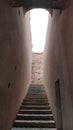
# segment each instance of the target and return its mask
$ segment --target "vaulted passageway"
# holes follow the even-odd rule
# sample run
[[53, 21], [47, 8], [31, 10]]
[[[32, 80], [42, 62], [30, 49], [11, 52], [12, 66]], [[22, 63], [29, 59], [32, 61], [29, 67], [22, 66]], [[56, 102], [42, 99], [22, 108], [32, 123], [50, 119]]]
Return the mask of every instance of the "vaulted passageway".
[[[26, 16], [25, 13], [32, 8], [41, 6], [42, 1], [38, 2], [35, 0], [35, 2], [31, 1], [32, 0], [27, 1], [13, 0], [1, 0], [0, 3], [0, 18], [1, 16], [0, 23], [0, 129], [3, 130], [10, 130], [12, 127], [13, 122], [18, 111], [23, 99], [26, 95], [27, 91], [29, 87], [31, 74], [31, 47], [32, 49], [31, 40], [30, 27], [29, 20], [29, 16], [25, 19]], [[44, 57], [44, 84], [46, 89], [47, 95], [56, 123], [58, 130], [62, 129], [65, 130], [73, 130], [73, 0], [47, 0], [43, 2], [42, 7], [47, 9], [50, 13], [50, 18], [48, 22], [48, 24], [46, 42]], [[62, 116], [62, 127], [58, 118], [61, 114], [60, 120]], [[46, 5], [43, 3], [46, 2]], [[56, 93], [58, 92], [59, 94]], [[59, 102], [60, 104], [57, 103]]]

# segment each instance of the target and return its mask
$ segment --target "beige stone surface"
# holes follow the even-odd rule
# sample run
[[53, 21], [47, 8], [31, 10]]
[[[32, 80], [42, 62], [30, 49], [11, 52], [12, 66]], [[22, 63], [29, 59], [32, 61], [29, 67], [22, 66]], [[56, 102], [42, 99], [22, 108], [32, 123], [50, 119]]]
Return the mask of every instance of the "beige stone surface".
[[[50, 13], [50, 16], [48, 22], [47, 35], [45, 51], [44, 62], [44, 73], [45, 85], [48, 98], [54, 115], [58, 129], [69, 130], [73, 130], [73, 0], [68, 0], [68, 7], [64, 9], [66, 10], [61, 11], [57, 10], [53, 10], [52, 15]], [[59, 79], [60, 83], [58, 87], [60, 87], [60, 91], [61, 107], [61, 112], [58, 111], [60, 111], [59, 104], [56, 99], [58, 99], [58, 98], [56, 94], [56, 86], [55, 84], [58, 79]], [[60, 119], [60, 113], [62, 116], [62, 127], [64, 128], [61, 128]], [[59, 115], [59, 120], [58, 118]]]
[[31, 61], [31, 40], [30, 29], [29, 18], [29, 14], [25, 15], [24, 16], [24, 12], [23, 8], [13, 8], [9, 7], [8, 2], [5, 0], [1, 0], [3, 1], [0, 1], [0, 40], [0, 130], [10, 130], [12, 127], [13, 121], [15, 120], [16, 114], [19, 108], [23, 98], [24, 98], [28, 89], [30, 83]]
[[32, 72], [31, 83], [34, 84], [43, 84], [43, 53], [32, 53]]

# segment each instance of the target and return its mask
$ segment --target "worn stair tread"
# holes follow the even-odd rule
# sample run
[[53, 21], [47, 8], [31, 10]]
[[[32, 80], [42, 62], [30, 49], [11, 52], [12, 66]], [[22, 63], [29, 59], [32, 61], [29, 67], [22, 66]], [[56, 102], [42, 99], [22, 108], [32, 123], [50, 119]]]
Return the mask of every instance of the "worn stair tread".
[[37, 101], [33, 102], [35, 101], [32, 101], [28, 102], [30, 101], [26, 101], [21, 104], [27, 104], [25, 103], [33, 105], [34, 104], [35, 105], [36, 104], [40, 104], [40, 105], [44, 104], [45, 106], [45, 104], [49, 105], [48, 102], [40, 101], [39, 102]]
[[42, 93], [38, 94], [37, 93], [35, 94], [28, 94], [25, 96], [31, 96], [35, 97], [39, 96], [40, 97], [44, 97], [44, 98], [48, 96], [46, 94], [40, 95]]
[[48, 102], [48, 100], [40, 100], [34, 99], [36, 100], [31, 100], [27, 99], [29, 100], [25, 100], [22, 102]]
[[38, 105], [36, 106], [43, 105], [48, 106], [48, 104], [42, 103], [22, 103], [22, 105]]
[[47, 101], [48, 103], [48, 100], [44, 99], [38, 99], [40, 98], [36, 99], [37, 98], [33, 99], [35, 98], [31, 99], [28, 98], [26, 99], [22, 102], [29, 101], [39, 101], [37, 102], [41, 101], [45, 101], [43, 102]]
[[14, 127], [27, 127], [32, 128], [30, 127], [35, 128], [35, 127], [38, 128], [55, 128], [55, 122], [53, 121], [44, 121], [42, 120], [43, 121], [38, 120], [40, 121], [35, 120], [31, 121], [32, 120], [25, 120], [27, 121], [21, 120], [23, 121], [19, 120], [16, 120], [14, 123]]
[[35, 120], [53, 120], [53, 115], [51, 114], [44, 114], [46, 115], [42, 114], [17, 114], [16, 120], [30, 120], [28, 119]]
[[38, 109], [36, 110], [41, 109], [49, 110], [50, 108], [50, 106], [45, 106], [39, 105], [41, 106], [37, 105], [39, 106], [35, 105], [30, 105], [32, 106], [28, 105], [21, 105], [20, 109]]
[[26, 103], [31, 103], [38, 104], [36, 103], [41, 104], [48, 104], [48, 102], [46, 101], [35, 101], [37, 100], [33, 101], [32, 100], [30, 101], [26, 101], [22, 102], [25, 104]]
[[37, 109], [39, 110], [35, 109], [30, 109], [32, 110], [26, 109], [21, 109], [18, 111], [32, 111], [30, 112], [34, 111], [38, 111], [42, 112], [47, 111], [48, 112], [52, 110], [45, 110]]
[[[39, 96], [39, 98], [43, 97], [43, 98], [47, 98], [47, 96], [45, 94], [44, 95], [43, 94], [41, 95], [41, 94], [27, 94], [26, 97], [36, 97], [37, 98], [37, 96]], [[43, 95], [43, 96], [42, 96]]]
[[20, 128], [56, 128], [56, 127], [55, 123], [28, 123], [30, 122], [23, 123], [25, 122], [20, 123], [16, 122], [17, 123], [14, 123], [13, 127]]
[[52, 112], [50, 106], [48, 102], [48, 100], [44, 87], [42, 88], [43, 87], [39, 85], [38, 87], [37, 84], [34, 88], [34, 84], [33, 86], [30, 86], [28, 90], [28, 92], [24, 100], [23, 101], [19, 111], [18, 112], [17, 116], [16, 114], [16, 119], [13, 125], [13, 127], [20, 128], [56, 128], [55, 121], [54, 121]]
[[[45, 97], [47, 97], [46, 93], [40, 92], [40, 93], [36, 93], [32, 92], [34, 93], [29, 93], [25, 96], [29, 96], [29, 95], [33, 96], [37, 96], [38, 95], [42, 97], [42, 96], [43, 95]], [[42, 94], [41, 96], [40, 94], [41, 94]]]
[[42, 108], [46, 107], [49, 107], [49, 105], [45, 106], [46, 105], [38, 105], [40, 106], [34, 105], [22, 105], [20, 106], [29, 107], [38, 107], [36, 108], [44, 107]]
[[23, 114], [51, 114], [53, 112], [51, 110], [47, 111], [49, 110], [43, 110], [45, 111], [39, 110], [26, 110], [22, 109], [18, 111], [20, 112], [18, 113]]
[[15, 122], [25, 123], [29, 122], [27, 123], [55, 123], [55, 121], [54, 120], [44, 121], [46, 120], [42, 121], [44, 120], [15, 120]]
[[27, 98], [28, 99], [26, 99], [22, 102], [26, 102], [27, 100], [27, 102], [29, 101], [32, 102], [30, 101], [37, 102], [35, 101], [40, 102], [48, 102], [48, 100], [44, 99], [35, 99], [33, 98], [32, 100]]
[[[36, 95], [36, 99], [46, 99], [47, 96], [44, 97], [40, 95], [38, 98]], [[31, 98], [29, 95], [26, 95], [25, 100], [26, 98], [33, 99], [34, 98], [35, 100], [35, 97], [33, 97], [33, 94]]]
[[26, 95], [26, 98], [25, 99], [29, 98], [30, 100], [31, 98], [34, 99], [32, 98], [36, 99], [34, 98], [39, 99], [44, 99], [42, 100], [47, 99], [47, 96], [43, 95], [42, 97], [40, 93], [39, 95]]
[[43, 117], [49, 116], [53, 116], [53, 114], [44, 114], [46, 115], [42, 114], [17, 114], [17, 116], [42, 116], [40, 117], [45, 116]]

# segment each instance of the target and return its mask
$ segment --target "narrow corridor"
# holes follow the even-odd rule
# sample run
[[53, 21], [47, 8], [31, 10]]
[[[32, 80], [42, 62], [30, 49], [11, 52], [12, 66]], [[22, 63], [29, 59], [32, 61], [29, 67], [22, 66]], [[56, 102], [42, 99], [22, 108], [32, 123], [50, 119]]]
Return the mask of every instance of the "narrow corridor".
[[28, 92], [24, 100], [16, 117], [16, 119], [13, 125], [14, 129], [13, 127], [13, 130], [21, 130], [21, 128], [24, 128], [28, 130], [28, 128], [40, 128], [38, 129], [42, 128], [44, 130], [43, 128], [50, 128], [50, 130], [56, 130], [55, 127], [56, 129], [54, 118], [53, 120], [53, 115], [50, 107], [48, 101], [45, 90], [43, 85], [30, 85]]

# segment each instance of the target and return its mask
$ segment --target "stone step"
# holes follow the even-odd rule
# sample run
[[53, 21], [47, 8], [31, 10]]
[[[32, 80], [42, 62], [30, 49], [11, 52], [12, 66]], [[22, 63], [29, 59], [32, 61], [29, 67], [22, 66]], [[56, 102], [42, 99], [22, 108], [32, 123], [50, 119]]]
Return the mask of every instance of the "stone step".
[[[35, 94], [34, 92], [30, 93], [28, 92], [27, 95], [32, 95], [33, 96], [34, 95], [35, 96], [35, 95], [40, 95], [40, 94], [43, 94], [43, 96], [47, 96], [45, 95], [46, 93], [45, 92], [36, 92]], [[41, 96], [42, 96], [42, 95]]]
[[45, 91], [44, 87], [38, 87], [34, 86], [36, 87], [31, 87], [30, 86], [29, 91], [31, 90], [38, 91]]
[[16, 120], [30, 120], [28, 119], [35, 120], [53, 120], [53, 115], [51, 114], [44, 114], [46, 115], [42, 114], [17, 114]]
[[51, 120], [49, 121], [43, 121], [37, 120], [39, 121], [33, 120], [34, 121], [28, 120], [29, 121], [25, 120], [15, 120], [14, 125], [12, 126], [16, 127], [20, 127], [18, 128], [22, 127], [33, 128], [55, 128], [56, 126], [55, 127], [55, 122]]
[[22, 101], [38, 101], [38, 103], [41, 99], [42, 102], [43, 100], [48, 102], [48, 99], [44, 98], [46, 99], [42, 98], [26, 98]]
[[32, 110], [24, 109], [20, 109], [19, 112], [19, 114], [52, 114], [52, 111], [50, 110], [41, 110], [39, 109], [40, 110], [35, 109], [37, 110], [33, 109]]
[[37, 99], [33, 100], [28, 100], [30, 99], [23, 101], [23, 103], [30, 103], [28, 102], [32, 103], [36, 103], [34, 102], [39, 103], [45, 103], [49, 104], [48, 101], [44, 100], [35, 100]]
[[[42, 100], [40, 99], [45, 100], [47, 100], [47, 97], [46, 96], [44, 97], [40, 95], [41, 96], [26, 96], [25, 99], [32, 99], [30, 100], [34, 99], [38, 100], [36, 99]], [[23, 101], [24, 101], [24, 100], [23, 99]]]
[[43, 90], [38, 91], [40, 90], [29, 90], [28, 93], [34, 93], [32, 94], [37, 93], [45, 93], [45, 91]]
[[43, 97], [29, 97], [31, 96], [27, 97], [27, 95], [23, 101], [28, 100], [26, 99], [33, 100], [47, 100], [46, 96], [45, 98]]
[[20, 128], [30, 128], [28, 129], [33, 128], [56, 128], [54, 118], [53, 120], [53, 115], [50, 107], [48, 101], [44, 88], [44, 86], [42, 89], [42, 86], [37, 86], [37, 85], [34, 87], [30, 86], [30, 89], [29, 87], [28, 92], [24, 100], [16, 117], [16, 119], [13, 125], [13, 127]]
[[29, 90], [29, 93], [45, 93], [45, 91], [43, 90]]
[[45, 90], [44, 86], [40, 86], [32, 85], [34, 86], [30, 86], [29, 89], [30, 90], [40, 91], [41, 90]]
[[[36, 99], [34, 98], [38, 99], [43, 98], [43, 99], [47, 99], [47, 96], [44, 94], [42, 98], [42, 94], [37, 95], [39, 94], [33, 94], [35, 95], [29, 94], [31, 95], [26, 95], [27, 98], [32, 98]], [[25, 97], [25, 99], [26, 99], [26, 98]]]
[[41, 105], [37, 106], [38, 105], [21, 105], [20, 109], [38, 109], [36, 110], [41, 109], [49, 110], [50, 108], [50, 106], [47, 106], [43, 105], [45, 106]]
[[43, 94], [43, 96], [47, 96], [45, 94], [47, 93], [43, 92], [35, 92], [37, 93], [31, 92], [33, 93], [27, 93], [27, 95], [32, 95], [33, 96]]
[[39, 102], [23, 102], [22, 105], [44, 105], [48, 106], [50, 104], [46, 103], [42, 102], [43, 103]]
[[26, 99], [28, 100], [24, 100], [23, 103], [28, 102], [29, 102], [32, 103], [30, 102], [36, 103], [34, 102], [39, 103], [48, 103], [48, 100], [32, 100]]
[[40, 99], [41, 98], [46, 99], [48, 98], [44, 95], [40, 95], [42, 94], [38, 95], [26, 95], [25, 99], [26, 98], [30, 98], [30, 97], [35, 99], [36, 97], [36, 99], [39, 98]]

